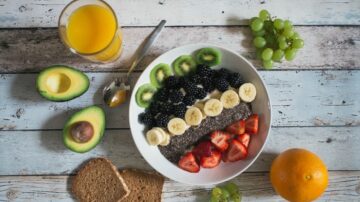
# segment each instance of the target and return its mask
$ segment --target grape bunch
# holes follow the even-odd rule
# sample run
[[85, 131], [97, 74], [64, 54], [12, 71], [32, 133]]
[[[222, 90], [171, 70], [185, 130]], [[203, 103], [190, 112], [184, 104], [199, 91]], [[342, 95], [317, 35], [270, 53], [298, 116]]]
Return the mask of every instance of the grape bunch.
[[257, 57], [262, 59], [262, 64], [265, 69], [271, 69], [273, 65], [273, 62], [280, 62], [284, 56], [287, 61], [290, 61], [294, 59], [298, 50], [304, 46], [304, 41], [301, 39], [299, 34], [295, 32], [292, 23], [288, 20], [283, 20], [279, 18], [273, 19], [267, 10], [261, 10], [258, 17], [253, 17], [250, 21], [250, 25], [254, 38], [253, 43], [256, 48]]
[[239, 190], [237, 185], [231, 182], [230, 182], [225, 185], [221, 187], [219, 187], [217, 186], [212, 189], [211, 192], [210, 202], [241, 202], [242, 195], [241, 194]]

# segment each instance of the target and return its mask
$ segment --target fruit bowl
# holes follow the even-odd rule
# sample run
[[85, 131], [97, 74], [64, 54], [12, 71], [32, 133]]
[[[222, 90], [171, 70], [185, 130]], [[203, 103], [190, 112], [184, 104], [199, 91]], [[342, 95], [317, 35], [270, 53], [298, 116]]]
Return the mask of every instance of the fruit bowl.
[[[240, 55], [230, 50], [217, 46], [209, 44], [192, 44], [173, 49], [161, 55], [150, 64], [141, 75], [133, 89], [131, 97], [129, 112], [129, 120], [132, 136], [139, 151], [145, 160], [157, 171], [163, 175], [173, 180], [183, 183], [195, 185], [200, 185], [217, 184], [232, 179], [243, 172], [255, 161], [262, 151], [267, 140], [271, 125], [271, 106], [269, 96], [265, 84], [255, 68], [244, 58]], [[253, 135], [249, 146], [248, 155], [246, 159], [232, 163], [221, 163], [218, 167], [211, 169], [202, 169], [197, 173], [193, 173], [187, 172], [181, 169], [176, 165], [166, 159], [160, 152], [157, 146], [152, 146], [148, 144], [145, 135], [145, 126], [138, 121], [138, 115], [145, 110], [137, 105], [135, 95], [138, 88], [145, 83], [150, 83], [150, 79], [149, 75], [151, 71], [157, 64], [162, 63], [171, 64], [179, 55], [190, 55], [199, 49], [209, 47], [218, 49], [222, 55], [222, 61], [220, 65], [213, 67], [215, 69], [223, 67], [241, 74], [245, 82], [250, 82], [255, 85], [257, 93], [256, 99], [251, 104], [253, 113], [259, 114], [259, 134]]]

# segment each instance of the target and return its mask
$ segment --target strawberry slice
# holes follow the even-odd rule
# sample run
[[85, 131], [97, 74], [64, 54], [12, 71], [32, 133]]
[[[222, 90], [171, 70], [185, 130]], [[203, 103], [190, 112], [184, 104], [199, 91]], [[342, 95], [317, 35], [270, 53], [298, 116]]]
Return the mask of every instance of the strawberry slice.
[[178, 164], [180, 168], [189, 172], [195, 173], [199, 172], [200, 168], [197, 162], [196, 161], [195, 157], [192, 152], [188, 152], [179, 160]]
[[246, 121], [245, 126], [245, 131], [248, 133], [253, 134], [257, 134], [258, 132], [258, 119], [259, 119], [257, 114], [253, 114], [253, 115], [249, 117]]
[[201, 157], [208, 157], [212, 155], [212, 145], [210, 141], [204, 141], [200, 143], [193, 149], [193, 154], [198, 158], [196, 159], [201, 159]]
[[234, 162], [239, 160], [244, 159], [246, 158], [248, 153], [246, 148], [242, 143], [235, 139], [233, 139], [230, 144], [229, 149], [224, 153], [223, 160], [226, 162]]
[[245, 134], [245, 120], [240, 120], [232, 124], [227, 127], [226, 126], [226, 131], [232, 134], [239, 135], [243, 134], [244, 132]]
[[248, 148], [248, 147], [250, 140], [250, 135], [247, 133], [246, 133], [239, 135], [237, 138], [237, 140], [241, 142], [244, 146]]
[[213, 168], [219, 165], [219, 164], [221, 160], [221, 152], [217, 150], [216, 150], [212, 151], [212, 152], [211, 156], [207, 157], [205, 156], [201, 157], [200, 161], [200, 165], [204, 168]]
[[227, 141], [230, 139], [231, 135], [226, 132], [221, 131], [219, 130], [215, 130], [217, 131], [213, 131], [210, 135], [211, 141], [216, 148], [221, 152], [223, 152], [227, 149], [229, 145]]

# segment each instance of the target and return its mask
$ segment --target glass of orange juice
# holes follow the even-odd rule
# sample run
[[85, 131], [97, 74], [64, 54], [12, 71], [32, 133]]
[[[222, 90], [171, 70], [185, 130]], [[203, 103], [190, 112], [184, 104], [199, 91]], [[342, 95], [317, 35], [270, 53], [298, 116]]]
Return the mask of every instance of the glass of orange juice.
[[72, 52], [92, 61], [105, 63], [112, 62], [119, 58], [122, 51], [122, 33], [115, 13], [111, 7], [105, 2], [101, 0], [75, 0], [68, 4], [64, 9], [60, 15], [58, 24], [59, 28], [60, 37], [63, 42]]

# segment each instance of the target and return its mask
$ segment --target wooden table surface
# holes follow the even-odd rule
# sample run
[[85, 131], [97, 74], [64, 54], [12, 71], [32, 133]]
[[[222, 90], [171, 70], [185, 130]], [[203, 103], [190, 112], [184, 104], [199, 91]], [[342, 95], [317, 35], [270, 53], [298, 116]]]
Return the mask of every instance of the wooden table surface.
[[[360, 201], [360, 38], [360, 0], [279, 0], [275, 1], [257, 0], [223, 0], [116, 0], [108, 1], [117, 11], [124, 34], [124, 53], [118, 63], [108, 64], [100, 64], [92, 63], [70, 53], [60, 42], [56, 27], [59, 13], [70, 0], [0, 0], [0, 201], [73, 201], [69, 188], [69, 178], [83, 161], [93, 157], [105, 156], [112, 160], [118, 168], [129, 167], [151, 169], [138, 152], [131, 137], [128, 120], [128, 104], [111, 111], [102, 104], [101, 93], [102, 87], [119, 72], [125, 72], [135, 49], [161, 19], [166, 19], [169, 25], [136, 71], [133, 77], [138, 77], [141, 72], [154, 58], [171, 49], [182, 45], [199, 42], [205, 42], [220, 45], [234, 50], [248, 59], [257, 67], [268, 88], [272, 102], [273, 120], [271, 135], [265, 149], [256, 162], [244, 173], [234, 179], [243, 193], [243, 201], [283, 201], [273, 190], [268, 178], [268, 173], [271, 162], [278, 153], [288, 148], [299, 147], [308, 149], [318, 154], [326, 163], [330, 172], [330, 185], [319, 201]], [[246, 19], [255, 15], [263, 8], [268, 9], [273, 15], [292, 20], [298, 31], [305, 41], [305, 46], [293, 62], [277, 63], [272, 71], [264, 71], [255, 59], [255, 51], [251, 44], [250, 30], [246, 25]], [[61, 131], [67, 117], [78, 109], [93, 104], [100, 105], [105, 109], [108, 122], [104, 140], [93, 150], [84, 154], [77, 154], [66, 149], [62, 144]], [[57, 103], [44, 100], [36, 91], [35, 84], [37, 73], [45, 67], [54, 64], [64, 64], [76, 67], [86, 72], [91, 80], [90, 89], [82, 96], [72, 101]], [[163, 201], [207, 201], [212, 186], [189, 186], [166, 179], [163, 191]]]

